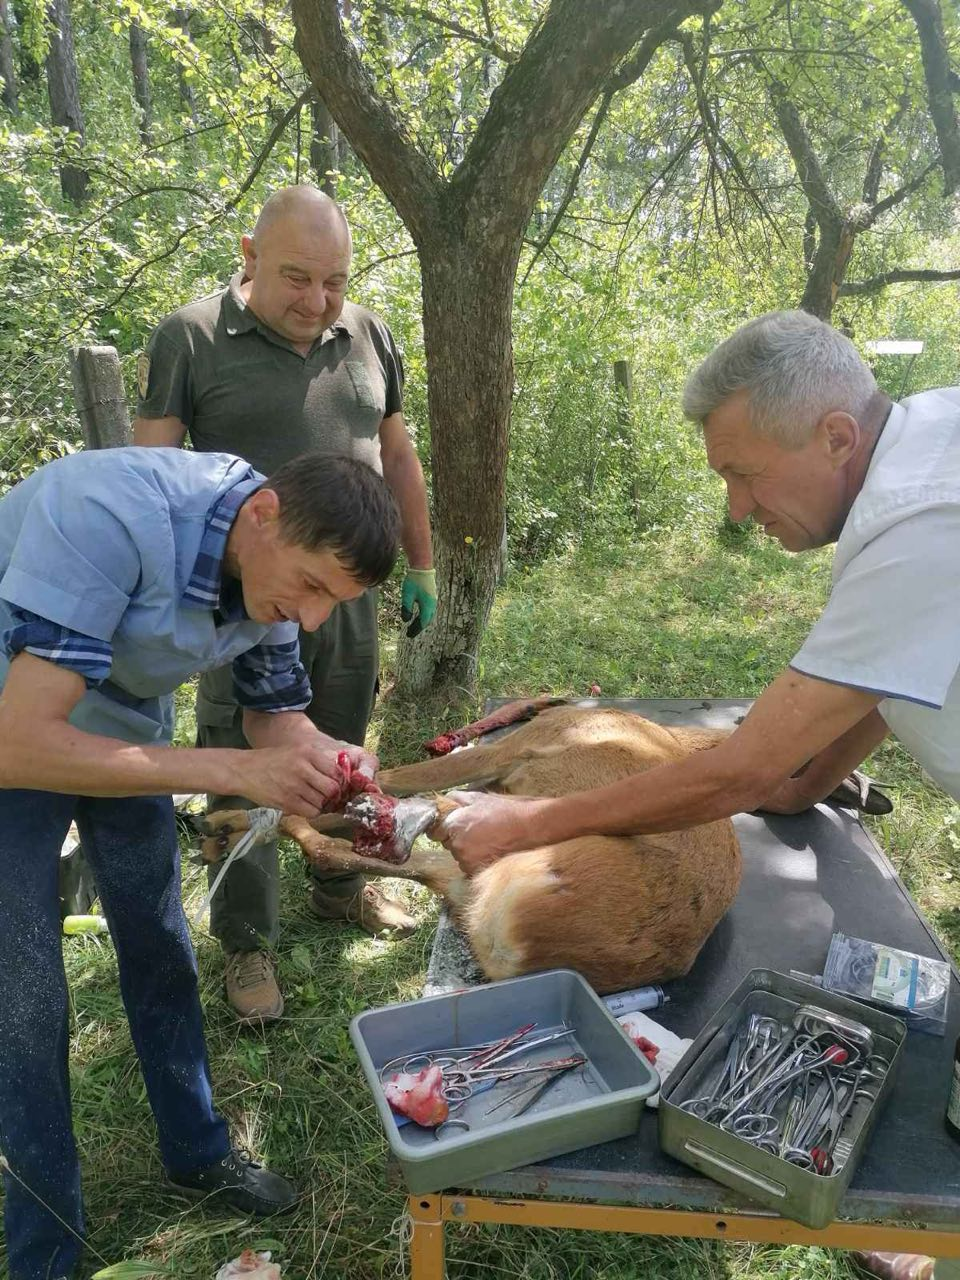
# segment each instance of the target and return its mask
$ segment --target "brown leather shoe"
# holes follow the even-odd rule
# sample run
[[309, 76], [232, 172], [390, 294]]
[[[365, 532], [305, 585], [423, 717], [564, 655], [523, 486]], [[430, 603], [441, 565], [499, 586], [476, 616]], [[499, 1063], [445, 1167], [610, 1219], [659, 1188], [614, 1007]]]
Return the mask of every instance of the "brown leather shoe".
[[374, 884], [366, 882], [356, 894], [340, 895], [325, 892], [319, 884], [314, 884], [308, 901], [311, 911], [319, 918], [325, 920], [341, 920], [357, 924], [368, 933], [375, 937], [403, 938], [412, 934], [417, 929], [417, 922], [399, 902], [389, 898]]
[[863, 1274], [882, 1280], [933, 1280], [935, 1259], [924, 1255], [877, 1251], [856, 1251], [851, 1254], [852, 1259]]
[[279, 1019], [284, 1011], [284, 1001], [276, 981], [273, 964], [269, 956], [263, 951], [240, 951], [225, 954], [225, 975], [227, 999], [242, 1024], [262, 1023]]

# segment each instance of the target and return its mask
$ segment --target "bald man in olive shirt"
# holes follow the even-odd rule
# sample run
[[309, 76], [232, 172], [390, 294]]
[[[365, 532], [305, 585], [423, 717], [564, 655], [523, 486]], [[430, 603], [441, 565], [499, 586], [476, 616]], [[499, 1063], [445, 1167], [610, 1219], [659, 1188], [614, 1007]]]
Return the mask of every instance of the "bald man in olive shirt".
[[[403, 589], [404, 617], [412, 619], [412, 634], [430, 623], [437, 605], [425, 481], [402, 415], [402, 363], [390, 331], [374, 313], [345, 300], [352, 250], [349, 228], [339, 206], [313, 187], [299, 186], [279, 190], [264, 204], [252, 236], [243, 237], [244, 268], [223, 291], [179, 309], [158, 325], [138, 366], [139, 402], [133, 437], [137, 444], [179, 446], [188, 435], [193, 449], [233, 452], [267, 474], [308, 448], [355, 457], [383, 474], [400, 508], [408, 567]], [[268, 951], [277, 940], [279, 883], [276, 846], [262, 846], [231, 869], [211, 903], [211, 929], [225, 950], [228, 999], [242, 1021], [259, 1022], [280, 1017], [284, 1006]], [[357, 600], [338, 608], [317, 633], [301, 633], [301, 654], [314, 694], [307, 714], [325, 733], [362, 746], [373, 705], [379, 662], [375, 589]], [[404, 909], [357, 876], [315, 875], [309, 905], [319, 918], [351, 920], [373, 934], [403, 935], [416, 926]], [[229, 669], [202, 678], [197, 699], [198, 742], [213, 747], [245, 744]], [[211, 807], [235, 807], [243, 797], [210, 796]]]

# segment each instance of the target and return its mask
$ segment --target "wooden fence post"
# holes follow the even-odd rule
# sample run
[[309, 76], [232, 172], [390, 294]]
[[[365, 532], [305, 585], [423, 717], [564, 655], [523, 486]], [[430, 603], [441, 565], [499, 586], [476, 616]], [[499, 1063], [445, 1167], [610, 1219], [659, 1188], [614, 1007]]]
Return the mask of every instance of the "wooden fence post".
[[[118, 354], [113, 346], [81, 346], [71, 349], [71, 369], [76, 409], [82, 427], [85, 449], [96, 449], [128, 445], [133, 442]], [[60, 916], [87, 913], [98, 895], [94, 879], [75, 828], [72, 827], [62, 847], [59, 868]]]
[[618, 411], [618, 418], [623, 438], [629, 437], [632, 418], [632, 401], [633, 397], [632, 368], [630, 361], [626, 360], [616, 360], [613, 366], [615, 388], [617, 393]]
[[71, 350], [71, 367], [76, 407], [83, 431], [85, 447], [91, 449], [124, 446], [132, 443], [131, 425], [128, 413], [119, 359], [115, 348], [111, 346], [80, 346]]
[[[616, 360], [613, 366], [620, 443], [630, 444], [633, 434], [633, 385], [631, 361], [626, 360]], [[640, 495], [637, 476], [631, 464], [628, 472], [627, 496], [633, 508], [635, 518], [639, 521]], [[631, 450], [631, 463], [634, 455]]]

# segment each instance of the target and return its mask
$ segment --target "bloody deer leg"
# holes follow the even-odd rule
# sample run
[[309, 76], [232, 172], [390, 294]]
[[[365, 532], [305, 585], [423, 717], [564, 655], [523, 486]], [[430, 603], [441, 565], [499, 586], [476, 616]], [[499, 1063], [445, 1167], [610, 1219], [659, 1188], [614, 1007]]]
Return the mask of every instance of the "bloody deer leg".
[[553, 706], [563, 705], [566, 700], [558, 697], [543, 696], [538, 698], [513, 701], [499, 708], [487, 716], [459, 729], [446, 732], [423, 744], [425, 750], [432, 756], [441, 756], [486, 733], [534, 718], [541, 711]]

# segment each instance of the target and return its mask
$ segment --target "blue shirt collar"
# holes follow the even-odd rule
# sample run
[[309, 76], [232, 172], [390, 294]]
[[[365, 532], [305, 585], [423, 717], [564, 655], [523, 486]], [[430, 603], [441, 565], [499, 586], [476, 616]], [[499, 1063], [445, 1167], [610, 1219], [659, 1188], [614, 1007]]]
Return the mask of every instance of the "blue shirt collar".
[[190, 578], [181, 598], [185, 605], [221, 611], [225, 621], [238, 621], [248, 618], [243, 602], [242, 591], [231, 592], [225, 601], [221, 600], [223, 563], [228, 536], [241, 506], [252, 493], [263, 485], [262, 477], [252, 478], [252, 468], [245, 478], [220, 495], [207, 511], [203, 535]]

